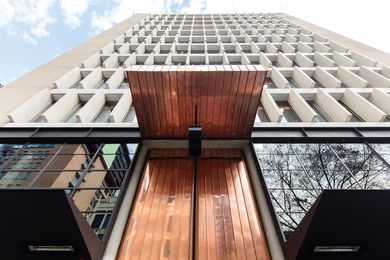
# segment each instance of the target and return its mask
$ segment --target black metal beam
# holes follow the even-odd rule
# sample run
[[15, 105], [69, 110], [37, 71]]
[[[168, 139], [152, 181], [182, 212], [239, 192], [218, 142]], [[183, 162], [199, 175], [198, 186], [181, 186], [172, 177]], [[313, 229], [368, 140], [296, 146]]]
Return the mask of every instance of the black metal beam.
[[124, 143], [139, 142], [141, 138], [138, 128], [131, 128], [95, 127], [91, 128], [77, 127], [53, 127], [31, 128], [9, 127], [0, 128], [0, 143], [22, 143], [26, 142], [35, 143], [94, 143]]
[[373, 142], [390, 143], [390, 127], [320, 127], [322, 126], [314, 127], [285, 127], [282, 126], [278, 127], [254, 127], [252, 134], [252, 142], [274, 143], [297, 142], [307, 143], [312, 142], [339, 142], [343, 143], [364, 142]]
[[[34, 143], [110, 143], [115, 143], [138, 142], [142, 139], [138, 128], [132, 127], [42, 127], [38, 128], [2, 127], [0, 130], [0, 143], [23, 143], [27, 142]], [[306, 143], [313, 142], [339, 142], [343, 143], [362, 142], [373, 142], [390, 143], [390, 127], [325, 127], [321, 126], [311, 127], [291, 127], [287, 126], [267, 127], [254, 127], [251, 138], [253, 142], [275, 143], [296, 142]]]

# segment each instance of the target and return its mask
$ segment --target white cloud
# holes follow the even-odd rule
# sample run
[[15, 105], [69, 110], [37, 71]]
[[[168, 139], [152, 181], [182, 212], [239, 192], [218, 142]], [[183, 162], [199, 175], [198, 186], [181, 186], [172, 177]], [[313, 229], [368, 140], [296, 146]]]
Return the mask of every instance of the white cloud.
[[197, 1], [190, 1], [188, 6], [185, 6], [181, 8], [180, 13], [202, 13], [205, 11], [206, 7], [207, 0], [199, 0]]
[[0, 27], [4, 27], [8, 34], [16, 36], [32, 44], [37, 44], [37, 40], [50, 34], [47, 28], [49, 25], [55, 22], [55, 18], [50, 13], [54, 0], [13, 0], [15, 1], [0, 0], [0, 22]]
[[4, 0], [0, 0], [0, 27], [5, 25], [9, 23], [12, 19], [14, 15], [15, 11], [15, 9], [13, 5], [8, 2], [10, 1]]
[[60, 0], [59, 3], [65, 18], [65, 23], [69, 25], [71, 28], [75, 29], [80, 26], [81, 21], [80, 18], [87, 10], [89, 6], [91, 1], [89, 0]]
[[20, 34], [20, 37], [27, 42], [33, 45], [38, 45], [38, 41], [33, 38], [28, 32], [24, 31]]
[[118, 23], [128, 18], [135, 13], [153, 13], [170, 12], [167, 8], [168, 6], [164, 0], [115, 0], [114, 3], [114, 7], [110, 10], [105, 10], [102, 14], [94, 11], [92, 14], [91, 25], [92, 29], [96, 32], [100, 31], [105, 30]]
[[[206, 5], [205, 12], [210, 13], [250, 13], [271, 12], [280, 12], [281, 8], [280, 1], [274, 0], [207, 0], [205, 4]], [[197, 0], [190, 0], [191, 3]]]

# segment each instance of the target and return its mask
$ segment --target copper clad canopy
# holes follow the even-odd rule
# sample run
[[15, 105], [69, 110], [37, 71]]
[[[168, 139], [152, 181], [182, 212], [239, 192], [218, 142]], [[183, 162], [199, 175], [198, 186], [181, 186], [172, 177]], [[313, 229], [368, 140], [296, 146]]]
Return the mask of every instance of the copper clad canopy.
[[202, 125], [202, 134], [204, 138], [249, 138], [252, 130], [266, 74], [266, 70], [260, 65], [221, 65], [199, 66], [168, 66], [143, 65], [139, 66], [132, 66], [127, 72], [134, 105], [141, 134], [145, 138], [187, 138], [189, 126], [194, 125], [195, 115], [195, 107], [197, 107], [198, 124]]

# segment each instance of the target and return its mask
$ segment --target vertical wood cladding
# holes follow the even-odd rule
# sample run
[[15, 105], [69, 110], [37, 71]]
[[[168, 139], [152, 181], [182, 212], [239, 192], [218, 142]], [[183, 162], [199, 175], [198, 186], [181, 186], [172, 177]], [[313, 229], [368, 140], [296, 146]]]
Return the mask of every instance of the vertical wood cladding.
[[195, 114], [195, 107], [198, 107], [198, 122], [203, 128], [202, 135], [207, 138], [249, 138], [254, 122], [266, 73], [263, 67], [259, 65], [219, 65], [197, 66], [175, 66], [144, 65], [140, 66], [134, 66], [127, 71], [127, 76], [129, 81], [136, 113], [141, 133], [145, 137], [170, 137], [183, 138], [187, 137], [188, 127], [194, 124]]
[[[186, 150], [153, 150], [149, 152], [143, 176], [122, 241], [118, 259], [194, 259], [257, 259], [271, 259], [262, 225], [260, 219], [243, 157], [240, 150], [204, 150], [198, 161], [196, 183], [194, 173], [194, 160], [189, 157]], [[197, 199], [195, 204], [193, 200], [194, 194]]]
[[258, 213], [249, 178], [241, 152], [237, 150], [205, 150], [203, 156], [198, 163], [197, 186], [197, 195], [198, 199], [197, 208], [197, 230], [196, 253], [197, 259], [271, 259], [261, 221]]
[[191, 223], [191, 210], [193, 183], [193, 162], [190, 158], [166, 159], [170, 157], [183, 156], [182, 151], [166, 151], [155, 151], [150, 154], [145, 166], [143, 178], [140, 185], [138, 194], [133, 206], [131, 214], [124, 235], [118, 259], [191, 259], [191, 254], [190, 248], [192, 244]]

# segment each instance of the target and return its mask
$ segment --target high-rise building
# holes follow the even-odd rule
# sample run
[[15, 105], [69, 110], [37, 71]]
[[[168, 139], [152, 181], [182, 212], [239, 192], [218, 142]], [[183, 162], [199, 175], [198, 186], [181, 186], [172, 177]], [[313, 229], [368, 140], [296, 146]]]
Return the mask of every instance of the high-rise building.
[[[388, 231], [390, 174], [390, 55], [348, 38], [286, 14], [254, 14], [137, 14], [0, 89], [0, 193], [6, 214], [0, 214], [2, 230], [11, 236], [0, 238], [1, 253], [7, 259], [53, 259], [53, 254], [60, 259], [353, 259], [390, 259], [386, 244]], [[20, 218], [26, 211], [35, 218]]]

